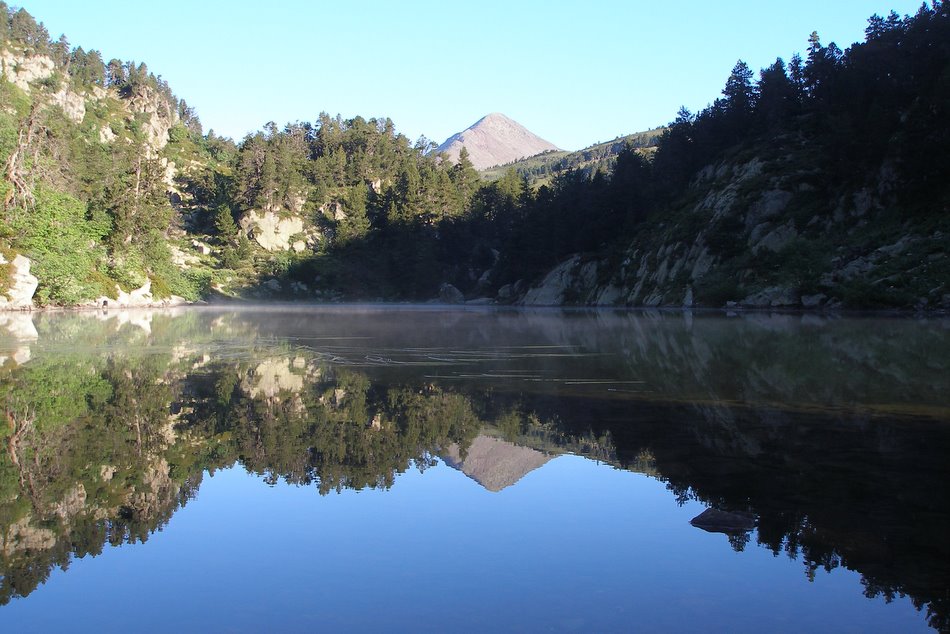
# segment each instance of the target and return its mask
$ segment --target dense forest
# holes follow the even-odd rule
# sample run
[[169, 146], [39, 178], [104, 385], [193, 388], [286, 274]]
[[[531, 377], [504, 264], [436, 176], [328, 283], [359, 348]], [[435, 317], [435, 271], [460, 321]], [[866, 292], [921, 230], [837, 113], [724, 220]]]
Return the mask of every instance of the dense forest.
[[[740, 60], [728, 75], [721, 97], [695, 115], [683, 108], [656, 140], [655, 152], [640, 147], [653, 138], [638, 138], [620, 150], [608, 143], [559, 166], [540, 161], [532, 174], [512, 168], [483, 180], [463, 155], [457, 164], [442, 159], [424, 137], [412, 143], [387, 119], [340, 118], [321, 113], [313, 122], [271, 123], [237, 143], [204, 130], [195, 112], [142, 62], [110, 60], [51, 36], [28, 12], [0, 3], [2, 213], [0, 231], [0, 297], [10, 305], [117, 304], [216, 297], [330, 300], [426, 300], [564, 304], [946, 308], [950, 304], [947, 207], [950, 200], [950, 123], [950, 21], [946, 2], [938, 0], [909, 16], [871, 17], [864, 42], [844, 50], [812, 33], [805, 55], [777, 60], [757, 75]], [[29, 265], [38, 282], [34, 296], [17, 298]], [[607, 169], [589, 169], [589, 164], [608, 158]]]

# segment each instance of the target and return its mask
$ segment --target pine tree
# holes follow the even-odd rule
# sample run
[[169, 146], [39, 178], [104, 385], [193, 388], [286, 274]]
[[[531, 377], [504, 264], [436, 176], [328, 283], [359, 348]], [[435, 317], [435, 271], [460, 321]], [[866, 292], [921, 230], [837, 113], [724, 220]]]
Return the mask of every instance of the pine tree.
[[739, 60], [734, 67], [722, 92], [725, 98], [726, 109], [729, 113], [740, 114], [748, 114], [754, 109], [757, 94], [752, 82], [753, 73], [744, 61]]

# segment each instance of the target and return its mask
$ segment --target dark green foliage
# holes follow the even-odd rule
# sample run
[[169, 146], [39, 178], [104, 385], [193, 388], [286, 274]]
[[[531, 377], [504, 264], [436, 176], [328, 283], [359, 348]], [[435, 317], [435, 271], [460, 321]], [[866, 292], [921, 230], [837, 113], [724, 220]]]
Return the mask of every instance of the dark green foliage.
[[500, 178], [510, 169], [514, 169], [518, 175], [527, 177], [533, 186], [549, 185], [554, 177], [570, 171], [579, 171], [589, 176], [597, 172], [609, 172], [613, 169], [617, 156], [627, 148], [633, 148], [641, 151], [644, 156], [650, 155], [663, 131], [662, 127], [655, 129], [623, 136], [606, 143], [600, 143], [576, 152], [550, 151], [514, 162], [508, 165], [490, 168], [481, 172], [482, 177], [490, 182]]
[[[17, 230], [7, 240], [13, 249], [31, 256], [40, 284], [35, 298], [38, 303], [74, 304], [103, 295], [114, 296], [116, 283], [127, 289], [151, 279], [155, 298], [176, 294], [197, 299], [197, 286], [208, 287], [199, 274], [186, 275], [172, 264], [166, 241], [177, 220], [165, 180], [168, 159], [194, 164], [205, 161], [200, 169], [192, 168], [179, 184], [196, 210], [211, 208], [228, 185], [213, 178], [219, 171], [209, 153], [223, 144], [210, 136], [206, 144], [193, 112], [174, 97], [167, 84], [140, 63], [111, 61], [107, 68], [98, 52], [70, 47], [66, 37], [50, 43], [46, 30], [22, 9], [14, 13], [2, 7], [3, 44], [17, 55], [49, 54], [55, 64], [53, 75], [26, 94], [8, 82], [0, 82], [0, 100], [5, 105], [0, 116], [0, 159], [8, 163], [0, 189], [4, 196], [4, 219]], [[97, 96], [86, 100], [86, 114], [78, 124], [61, 109], [51, 105], [51, 93], [61, 88]], [[147, 133], [147, 124], [170, 120], [178, 109], [183, 121], [170, 129], [171, 140], [162, 156]], [[127, 106], [123, 98], [149, 104], [147, 113]], [[118, 138], [102, 140], [106, 130]], [[107, 84], [119, 92], [101, 92]]]
[[220, 205], [215, 212], [214, 225], [220, 240], [224, 244], [229, 244], [236, 239], [238, 228], [234, 220], [231, 209], [226, 205]]
[[[209, 288], [214, 256], [204, 258], [202, 268], [185, 273], [171, 264], [167, 241], [190, 231], [217, 242], [222, 279], [233, 273], [239, 288], [272, 276], [309, 285], [328, 296], [369, 299], [429, 299], [448, 281], [469, 297], [494, 294], [502, 284], [533, 281], [575, 252], [619, 268], [633, 240], [659, 234], [687, 244], [699, 235], [724, 269], [696, 287], [696, 294], [715, 299], [757, 284], [785, 282], [804, 292], [828, 290], [821, 281], [835, 249], [875, 248], [871, 239], [823, 235], [820, 229], [836, 209], [829, 201], [846, 201], [865, 189], [890, 210], [888, 222], [923, 225], [945, 214], [950, 202], [950, 111], [950, 21], [946, 3], [939, 0], [911, 17], [870, 18], [866, 41], [843, 51], [812, 33], [805, 58], [777, 59], [755, 79], [752, 70], [740, 59], [728, 75], [720, 98], [695, 115], [683, 108], [669, 127], [623, 138], [578, 153], [542, 155], [492, 172], [481, 182], [463, 150], [456, 165], [434, 154], [427, 139], [411, 143], [389, 120], [319, 116], [315, 122], [270, 123], [238, 144], [203, 131], [195, 112], [143, 63], [113, 59], [106, 64], [97, 51], [71, 50], [65, 37], [52, 43], [43, 27], [24, 11], [0, 10], [0, 43], [51, 55], [57, 67], [47, 86], [27, 96], [9, 84], [0, 85], [0, 158], [23, 156], [0, 186], [9, 217], [38, 229], [3, 238], [8, 246], [49, 260], [36, 266], [48, 276], [68, 269], [84, 273], [44, 282], [40, 302], [73, 303], [110, 287], [109, 279], [127, 288], [151, 279], [156, 293], [195, 297]], [[736, 201], [750, 205], [778, 180], [796, 195], [787, 212], [799, 242], [778, 254], [748, 253], [749, 227], [736, 214], [691, 213], [706, 182], [719, 188], [729, 176], [711, 178], [705, 169], [754, 159], [782, 166], [735, 184]], [[235, 222], [250, 212], [304, 219], [303, 253], [262, 253]], [[38, 100], [65, 79], [78, 91], [109, 87], [108, 98], [88, 102], [82, 126]], [[122, 99], [156, 103], [169, 124], [169, 143], [160, 153], [146, 148], [147, 114], [138, 113], [119, 124]], [[70, 201], [69, 250], [50, 244], [45, 220], [62, 212], [52, 193]], [[181, 167], [172, 191], [164, 177], [168, 160]], [[759, 266], [740, 283], [729, 278], [743, 266]], [[70, 255], [83, 238], [91, 245], [90, 256]], [[107, 128], [120, 139], [112, 143], [99, 140]], [[598, 274], [604, 283], [610, 273], [602, 266]], [[680, 271], [676, 284], [692, 282]], [[855, 298], [870, 292], [856, 287]]]

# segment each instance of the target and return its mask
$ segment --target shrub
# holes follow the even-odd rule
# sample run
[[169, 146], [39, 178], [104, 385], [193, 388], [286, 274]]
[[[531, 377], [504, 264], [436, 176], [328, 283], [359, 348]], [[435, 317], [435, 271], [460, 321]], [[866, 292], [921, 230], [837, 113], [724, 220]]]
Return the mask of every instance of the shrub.
[[100, 227], [87, 221], [85, 204], [70, 196], [40, 187], [36, 189], [36, 205], [30, 212], [19, 210], [12, 224], [17, 235], [16, 246], [33, 261], [33, 272], [40, 281], [35, 300], [41, 304], [75, 304], [95, 296], [101, 291], [102, 284], [96, 273], [96, 264], [104, 255], [104, 249], [99, 245], [103, 236]]

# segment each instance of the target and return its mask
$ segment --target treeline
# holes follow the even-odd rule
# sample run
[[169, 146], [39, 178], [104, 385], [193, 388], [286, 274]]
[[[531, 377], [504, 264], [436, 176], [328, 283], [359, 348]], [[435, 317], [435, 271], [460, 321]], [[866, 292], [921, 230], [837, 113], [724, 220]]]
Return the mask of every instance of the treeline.
[[781, 58], [760, 72], [757, 81], [747, 63], [739, 61], [729, 75], [720, 98], [695, 115], [684, 108], [658, 139], [655, 155], [648, 161], [629, 148], [619, 154], [612, 175], [586, 178], [573, 172], [555, 179], [552, 186], [515, 200], [508, 198], [506, 215], [523, 221], [514, 223], [503, 251], [509, 264], [500, 271], [500, 283], [538, 274], [573, 252], [599, 250], [605, 256], [622, 247], [648, 221], [658, 224], [701, 169], [741, 152], [769, 150], [808, 162], [788, 168], [813, 170], [829, 191], [846, 184], [858, 189], [871, 179], [889, 178], [896, 201], [905, 214], [945, 214], [950, 198], [950, 158], [944, 150], [950, 143], [950, 18], [946, 2], [938, 1], [903, 19], [893, 12], [887, 18], [871, 17], [864, 42], [842, 51], [833, 43], [823, 47], [816, 32], [811, 34], [806, 58], [795, 54], [787, 65]]
[[66, 36], [62, 34], [56, 41], [52, 40], [46, 27], [23, 8], [13, 9], [0, 0], [0, 45], [13, 44], [29, 53], [48, 56], [52, 59], [58, 71], [70, 78], [73, 87], [81, 89], [93, 86], [117, 88], [123, 96], [130, 96], [143, 86], [153, 89], [174, 106], [188, 113], [188, 119], [197, 121], [193, 111], [184, 101], [180, 101], [175, 97], [166, 81], [148, 71], [147, 64], [111, 59], [108, 63], [104, 62], [101, 53], [96, 50], [85, 51], [82, 47], [71, 47]]
[[236, 157], [232, 198], [234, 212], [240, 213], [249, 209], [286, 209], [310, 214], [317, 225], [324, 229], [330, 241], [342, 242], [365, 235], [370, 229], [382, 229], [391, 225], [428, 224], [461, 215], [477, 185], [478, 175], [466, 159], [453, 166], [433, 154], [429, 142], [422, 138], [413, 145], [403, 134], [397, 134], [392, 120], [354, 118], [345, 120], [322, 113], [316, 123], [290, 123], [282, 129], [269, 122], [263, 131], [245, 138]]
[[527, 177], [532, 184], [545, 183], [560, 174], [574, 170], [580, 171], [592, 178], [598, 171], [608, 175], [613, 169], [617, 157], [625, 148], [634, 148], [648, 153], [654, 148], [664, 129], [658, 128], [652, 130], [619, 137], [609, 142], [597, 144], [575, 152], [550, 151], [502, 166], [485, 170], [482, 175], [488, 180], [497, 180], [509, 169], [513, 168], [518, 175]]
[[764, 137], [786, 144], [809, 143], [809, 159], [832, 181], [860, 178], [890, 160], [900, 182], [912, 191], [947, 183], [950, 165], [945, 149], [950, 138], [947, 122], [950, 89], [947, 72], [950, 55], [950, 19], [946, 2], [936, 0], [930, 8], [924, 3], [916, 15], [902, 18], [892, 11], [887, 18], [872, 16], [866, 29], [866, 41], [842, 51], [833, 43], [823, 46], [817, 33], [811, 34], [806, 58], [795, 54], [787, 65], [781, 58], [761, 71], [759, 81], [752, 82], [753, 72], [740, 60], [728, 78], [722, 97], [694, 116], [684, 108], [661, 139], [654, 163], [656, 179], [670, 195], [686, 184], [696, 171], [722, 155], [728, 148]]
[[[293, 287], [327, 292], [322, 297], [401, 300], [433, 298], [442, 284], [451, 283], [468, 297], [493, 296], [506, 284], [529, 284], [572, 253], [590, 253], [619, 264], [633, 237], [660, 226], [705, 166], [762, 152], [784, 157], [788, 169], [813, 172], [809, 185], [829, 200], [846, 185], [854, 191], [873, 180], [899, 204], [902, 213], [919, 217], [942, 212], [948, 204], [948, 69], [950, 33], [947, 4], [940, 0], [908, 17], [871, 17], [865, 42], [843, 51], [812, 34], [806, 56], [777, 61], [756, 75], [742, 60], [731, 71], [721, 97], [695, 115], [684, 108], [656, 140], [656, 152], [647, 155], [637, 146], [655, 142], [648, 134], [618, 148], [608, 143], [559, 160], [578, 161], [576, 170], [558, 171], [548, 184], [534, 188], [527, 174], [510, 170], [492, 183], [481, 180], [463, 153], [457, 165], [443, 159], [425, 137], [413, 142], [397, 132], [392, 120], [320, 116], [314, 122], [270, 123], [238, 144], [204, 131], [192, 109], [141, 63], [102, 60], [100, 53], [70, 47], [65, 37], [53, 42], [45, 28], [22, 9], [14, 11], [0, 2], [0, 44], [8, 49], [51, 56], [56, 72], [29, 96], [6, 81], [0, 85], [0, 158], [5, 162], [0, 246], [28, 254], [41, 281], [37, 303], [73, 303], [151, 281], [156, 298], [174, 294], [196, 299], [216, 284], [255, 286], [276, 278], [282, 293]], [[304, 251], [269, 252], [256, 248], [241, 221], [252, 211], [302, 217], [308, 234]], [[88, 99], [84, 119], [76, 124], [50, 101], [64, 82], [83, 95], [105, 90], [106, 98]], [[209, 240], [216, 248], [200, 265], [185, 269], [172, 264], [170, 244], [187, 248], [192, 236]], [[167, 130], [168, 145], [154, 148], [155, 116]], [[177, 165], [175, 182], [169, 183], [169, 161]], [[610, 159], [611, 170], [587, 168]]]
[[[948, 64], [950, 60], [950, 19], [945, 1], [922, 6], [915, 16], [871, 17], [864, 41], [842, 52], [834, 43], [822, 45], [816, 32], [811, 35], [806, 57], [795, 54], [787, 64], [780, 58], [756, 76], [745, 62], [739, 61], [729, 75], [720, 98], [695, 115], [683, 108], [657, 141], [656, 153], [649, 159], [629, 146], [619, 152], [611, 174], [570, 171], [555, 177], [549, 186], [531, 189], [527, 176], [510, 171], [497, 181], [477, 187], [461, 213], [436, 218], [441, 222], [406, 225], [397, 240], [381, 240], [371, 231], [363, 238], [372, 246], [347, 259], [347, 251], [329, 251], [341, 257], [336, 268], [359, 276], [338, 275], [334, 282], [344, 289], [375, 277], [381, 297], [431, 297], [438, 282], [451, 282], [471, 297], [490, 293], [506, 284], [535, 279], [572, 253], [589, 252], [616, 259], [637, 232], [660, 223], [702, 168], [742, 153], [768, 152], [785, 154], [789, 170], [807, 170], [817, 175], [812, 180], [830, 199], [847, 186], [853, 191], [886, 178], [890, 183], [888, 193], [904, 215], [917, 217], [945, 213], [950, 193], [950, 158], [944, 150], [950, 142]], [[315, 270], [299, 266], [291, 272], [306, 280]], [[831, 214], [834, 206], [827, 204], [823, 213]]]

